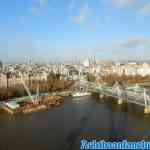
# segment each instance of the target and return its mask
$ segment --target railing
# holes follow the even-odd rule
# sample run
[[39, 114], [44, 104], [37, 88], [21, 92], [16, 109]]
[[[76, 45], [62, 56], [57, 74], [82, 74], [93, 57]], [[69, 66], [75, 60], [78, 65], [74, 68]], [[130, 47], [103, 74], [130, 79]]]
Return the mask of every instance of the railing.
[[121, 93], [119, 93], [113, 89], [113, 87], [101, 85], [97, 85], [93, 83], [92, 85], [90, 82], [89, 87], [89, 91], [98, 93], [108, 96], [113, 97], [118, 99], [122, 99], [124, 101], [128, 102], [133, 103], [144, 106], [150, 106], [150, 95], [147, 94], [145, 89], [141, 92], [132, 91], [125, 89], [118, 89], [120, 90], [119, 92]]

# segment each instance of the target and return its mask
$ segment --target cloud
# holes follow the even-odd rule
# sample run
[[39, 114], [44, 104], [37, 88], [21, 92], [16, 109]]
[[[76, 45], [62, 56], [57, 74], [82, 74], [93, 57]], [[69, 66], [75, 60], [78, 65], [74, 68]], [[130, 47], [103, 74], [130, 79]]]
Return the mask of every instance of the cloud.
[[134, 37], [136, 38], [131, 38], [126, 41], [115, 44], [118, 48], [136, 48], [148, 46], [150, 45], [150, 38], [138, 37]]
[[87, 2], [86, 4], [85, 4], [81, 7], [79, 15], [75, 16], [72, 17], [72, 21], [76, 23], [81, 23], [85, 22], [88, 17], [89, 13], [89, 7]]
[[135, 6], [137, 2], [137, 0], [112, 0], [113, 5], [121, 8], [127, 8]]
[[35, 15], [40, 15], [43, 11], [47, 9], [49, 1], [50, 0], [33, 0], [33, 3], [31, 9], [30, 9], [32, 14]]
[[138, 14], [143, 15], [145, 15], [150, 14], [150, 3], [146, 3], [148, 4], [145, 4], [143, 8], [141, 8], [138, 12]]

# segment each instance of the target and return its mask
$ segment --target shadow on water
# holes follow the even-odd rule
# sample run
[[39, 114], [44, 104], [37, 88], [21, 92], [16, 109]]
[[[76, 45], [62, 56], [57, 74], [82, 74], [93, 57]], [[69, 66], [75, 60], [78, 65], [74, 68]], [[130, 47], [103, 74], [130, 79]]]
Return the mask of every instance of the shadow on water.
[[[145, 136], [141, 135], [140, 131], [137, 131], [136, 135], [134, 135], [135, 137], [130, 138], [130, 129], [129, 131], [130, 124], [136, 125], [137, 124], [133, 121], [134, 122], [130, 122], [130, 120], [138, 120], [142, 121], [146, 123], [149, 121], [150, 121], [150, 115], [144, 115], [143, 112], [143, 108], [141, 107], [139, 107], [133, 104], [126, 104], [118, 105], [117, 102], [110, 98], [108, 99], [110, 100], [105, 99], [105, 100], [100, 102], [98, 101], [91, 104], [90, 109], [86, 110], [84, 117], [82, 117], [80, 121], [80, 125], [74, 129], [69, 133], [65, 139], [65, 145], [63, 146], [63, 150], [71, 150], [74, 146], [77, 140], [79, 139], [82, 132], [86, 126], [93, 116], [94, 115], [99, 115], [95, 113], [96, 109], [96, 107], [99, 109], [97, 102], [101, 104], [104, 104], [104, 106], [107, 110], [108, 114], [107, 115], [109, 122], [108, 128], [108, 132], [107, 137], [104, 137], [104, 139], [111, 141], [120, 141], [124, 139], [141, 139], [143, 137], [144, 140]], [[140, 127], [144, 128], [142, 123], [142, 126]], [[88, 116], [86, 115], [87, 113], [88, 115]], [[139, 129], [139, 124], [138, 127]]]
[[110, 98], [98, 99], [97, 102], [103, 104], [104, 104], [105, 108], [107, 111], [108, 128], [107, 127], [108, 132], [107, 136], [103, 138], [106, 140], [113, 141], [119, 141], [125, 139], [134, 140], [138, 140], [145, 139], [145, 138], [149, 139], [148, 133], [150, 133], [150, 132], [148, 124], [150, 123], [150, 114], [145, 115], [144, 112], [144, 107], [138, 106], [134, 104], [128, 103], [124, 103], [120, 105], [117, 102], [117, 100], [109, 97]]
[[[116, 117], [116, 114], [113, 109], [111, 105], [108, 105], [109, 109], [108, 108], [109, 112], [109, 117], [110, 115], [109, 120], [110, 118], [109, 125], [109, 141], [116, 141], [120, 140], [125, 139], [125, 132], [123, 131], [126, 131], [127, 115], [126, 113], [121, 113], [123, 112], [118, 113]], [[123, 108], [119, 108], [117, 109], [121, 109]], [[125, 108], [126, 110], [128, 109], [126, 108]]]
[[134, 104], [125, 103], [121, 105], [119, 105], [117, 104], [117, 100], [113, 101], [115, 100], [110, 98], [107, 100], [106, 98], [104, 103], [107, 105], [108, 114], [109, 118], [109, 138], [106, 138], [110, 141], [119, 141], [124, 139], [133, 140], [149, 139], [149, 138], [146, 133], [149, 129], [148, 125], [150, 121], [150, 114], [144, 114], [144, 107], [138, 106]]
[[73, 148], [74, 144], [80, 136], [81, 133], [84, 128], [85, 127], [88, 120], [86, 117], [83, 117], [80, 122], [80, 127], [78, 127], [72, 131], [71, 132], [66, 138], [65, 140], [65, 144], [66, 144], [64, 148], [62, 149], [65, 150], [71, 150]]
[[115, 98], [108, 97], [106, 97], [102, 99], [97, 98], [97, 102], [101, 104], [101, 103], [104, 104], [105, 108], [107, 111], [108, 128], [108, 133], [106, 137], [103, 138], [106, 140], [112, 141], [116, 141], [120, 140], [125, 139], [126, 135], [127, 122], [128, 118], [128, 113], [127, 115], [128, 108], [123, 104], [124, 105], [119, 105], [117, 104], [117, 100], [113, 99]]
[[[69, 133], [65, 139], [65, 144], [64, 142], [63, 149], [61, 146], [60, 150], [71, 150], [75, 147], [74, 146], [78, 139], [80, 139], [81, 134], [84, 129], [86, 126], [89, 120], [90, 120], [94, 113], [95, 109], [93, 109], [97, 106], [96, 102], [94, 103], [92, 103], [90, 107], [91, 108], [85, 111], [83, 116], [80, 120], [79, 126], [74, 129]], [[88, 117], [87, 115], [88, 113]]]

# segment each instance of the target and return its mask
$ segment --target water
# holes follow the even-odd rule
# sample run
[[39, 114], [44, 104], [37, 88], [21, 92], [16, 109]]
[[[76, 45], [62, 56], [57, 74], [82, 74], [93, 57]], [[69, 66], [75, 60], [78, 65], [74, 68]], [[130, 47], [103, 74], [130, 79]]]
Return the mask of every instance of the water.
[[97, 138], [101, 139], [114, 140], [127, 139], [132, 140], [149, 139], [150, 131], [150, 115], [143, 115], [143, 108], [135, 106], [130, 104], [126, 106], [120, 106], [115, 102], [108, 100], [102, 100], [97, 102], [96, 98], [82, 98], [82, 101], [74, 101], [69, 97], [65, 99], [65, 103], [60, 107], [57, 107], [47, 111], [38, 112], [27, 115], [21, 116], [12, 116], [5, 114], [0, 114], [0, 150], [63, 150], [75, 150], [79, 149], [79, 139], [86, 137]]

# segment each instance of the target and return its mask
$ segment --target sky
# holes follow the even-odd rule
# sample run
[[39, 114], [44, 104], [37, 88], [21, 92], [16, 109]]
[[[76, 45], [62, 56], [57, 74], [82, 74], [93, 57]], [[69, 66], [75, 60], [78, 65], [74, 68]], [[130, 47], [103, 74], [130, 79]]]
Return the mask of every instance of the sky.
[[5, 62], [12, 61], [25, 61], [29, 58], [35, 59], [41, 61], [59, 60], [81, 58], [85, 58], [89, 56], [95, 56], [99, 59], [118, 60], [150, 60], [150, 54], [150, 0], [12, 0], [1, 0], [0, 7], [0, 59]]

